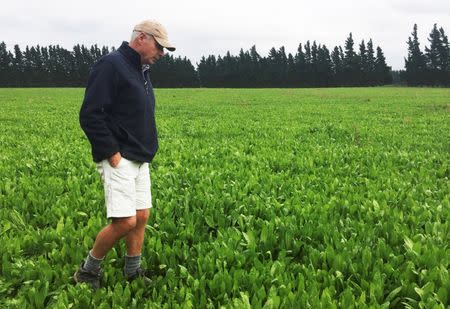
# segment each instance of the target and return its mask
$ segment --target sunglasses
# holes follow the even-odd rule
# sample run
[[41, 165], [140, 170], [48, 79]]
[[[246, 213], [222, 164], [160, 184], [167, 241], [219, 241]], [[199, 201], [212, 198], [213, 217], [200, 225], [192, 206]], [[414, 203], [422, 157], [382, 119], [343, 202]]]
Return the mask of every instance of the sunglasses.
[[152, 34], [146, 32], [140, 31], [138, 31], [144, 34], [149, 37], [153, 37], [156, 46], [159, 51], [163, 51], [164, 49], [164, 47], [158, 43], [158, 41], [156, 40]]
[[156, 39], [155, 38], [155, 43], [158, 50], [160, 51], [164, 51], [164, 47], [158, 43]]

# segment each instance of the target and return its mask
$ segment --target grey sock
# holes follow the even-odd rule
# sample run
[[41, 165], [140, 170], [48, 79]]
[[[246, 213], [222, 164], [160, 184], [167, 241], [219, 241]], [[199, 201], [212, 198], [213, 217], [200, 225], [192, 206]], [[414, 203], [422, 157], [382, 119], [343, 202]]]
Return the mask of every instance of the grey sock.
[[102, 259], [98, 259], [93, 256], [90, 250], [83, 266], [83, 270], [84, 268], [85, 270], [97, 273], [100, 271], [100, 265], [103, 260], [103, 257]]
[[135, 274], [140, 265], [141, 255], [131, 256], [126, 255], [125, 258], [125, 263], [124, 272], [127, 277], [131, 276]]

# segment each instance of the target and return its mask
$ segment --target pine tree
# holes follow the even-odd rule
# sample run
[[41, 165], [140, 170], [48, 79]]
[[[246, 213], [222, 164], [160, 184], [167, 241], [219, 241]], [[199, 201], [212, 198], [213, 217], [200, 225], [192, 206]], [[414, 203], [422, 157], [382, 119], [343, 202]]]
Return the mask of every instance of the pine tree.
[[33, 69], [33, 58], [29, 46], [27, 45], [23, 53], [23, 74], [22, 79], [24, 87], [25, 86], [31, 86], [32, 75]]
[[43, 86], [47, 86], [51, 85], [50, 80], [50, 72], [49, 67], [50, 69], [49, 57], [48, 48], [46, 47], [41, 47], [41, 53], [42, 69], [42, 76], [39, 78], [42, 80]]
[[217, 64], [216, 57], [214, 56], [209, 56], [206, 58], [203, 56], [200, 61], [198, 65], [198, 72], [200, 83], [201, 86], [208, 87], [214, 87], [218, 85], [217, 80]]
[[390, 72], [391, 68], [386, 64], [386, 60], [381, 48], [377, 46], [377, 54], [375, 64], [375, 71], [377, 83], [380, 85], [384, 85], [392, 83], [392, 76]]
[[437, 24], [434, 24], [433, 28], [429, 36], [428, 40], [430, 44], [430, 47], [425, 47], [425, 54], [427, 61], [427, 66], [430, 70], [435, 71], [437, 71], [441, 69], [441, 65], [440, 48], [442, 44], [439, 30], [437, 28]]
[[317, 82], [317, 86], [329, 86], [332, 82], [332, 67], [330, 53], [326, 45], [321, 46], [321, 48], [319, 44], [317, 60], [317, 75], [318, 73]]
[[368, 54], [366, 48], [365, 42], [363, 39], [361, 43], [359, 46], [359, 52], [358, 56], [359, 66], [358, 64], [359, 69], [358, 80], [360, 85], [368, 85], [369, 74], [368, 61]]
[[98, 60], [102, 55], [102, 53], [100, 49], [98, 48], [97, 44], [95, 44], [89, 49], [90, 53], [89, 53], [91, 57], [94, 62]]
[[344, 69], [343, 58], [341, 57], [341, 53], [339, 47], [336, 46], [333, 50], [332, 54], [331, 55], [331, 59], [333, 76], [333, 84], [336, 85], [341, 85], [342, 83], [342, 77]]
[[108, 47], [104, 46], [102, 48], [101, 55], [103, 56], [108, 54], [109, 52]]
[[44, 72], [43, 62], [41, 52], [40, 46], [38, 44], [35, 48], [33, 45], [30, 49], [30, 53], [32, 66], [32, 71], [30, 75], [30, 85], [33, 86], [44, 86], [44, 80], [43, 76]]
[[197, 73], [195, 69], [190, 60], [185, 57], [182, 60], [180, 56], [176, 61], [177, 61], [181, 64], [177, 67], [179, 67], [179, 72], [178, 70], [175, 74], [177, 77], [177, 81], [179, 76], [181, 79], [181, 83], [180, 81], [178, 87], [198, 87], [199, 83]]
[[304, 77], [306, 73], [306, 64], [305, 53], [304, 55], [302, 44], [300, 43], [297, 50], [294, 61], [295, 65], [295, 77], [293, 81], [294, 85], [301, 87], [304, 86]]
[[442, 44], [441, 37], [440, 33], [437, 27], [437, 24], [434, 24], [433, 28], [429, 36], [428, 40], [430, 44], [430, 47], [425, 47], [425, 52], [427, 71], [427, 84], [434, 85], [438, 84], [441, 77], [440, 74], [442, 70], [441, 63], [442, 62], [440, 52]]
[[11, 77], [13, 62], [13, 57], [11, 53], [7, 51], [6, 44], [2, 41], [0, 44], [0, 85], [6, 86], [10, 86], [11, 84]]
[[375, 52], [374, 52], [372, 39], [370, 39], [367, 44], [366, 59], [367, 81], [368, 85], [372, 86], [376, 85], [375, 76]]
[[418, 39], [417, 28], [417, 24], [414, 24], [412, 35], [413, 36], [408, 38], [408, 55], [405, 61], [405, 78], [408, 85], [418, 85], [423, 84], [425, 80], [426, 68], [426, 60], [424, 55], [420, 49], [420, 44]]
[[226, 54], [223, 58], [223, 66], [218, 63], [217, 68], [217, 72], [216, 87], [220, 87], [220, 85], [224, 85], [226, 87], [236, 87], [239, 81], [238, 74], [238, 62], [237, 57], [232, 56], [228, 50]]
[[438, 29], [435, 23], [428, 39], [430, 46], [425, 48], [425, 55], [427, 63], [427, 83], [431, 85], [445, 85], [449, 84], [448, 76], [449, 62], [450, 59], [448, 39], [444, 32], [443, 28]]
[[346, 84], [349, 85], [355, 85], [357, 82], [357, 77], [359, 68], [358, 64], [358, 60], [355, 52], [354, 51], [354, 43], [352, 35], [352, 33], [350, 33], [345, 43], [344, 69], [344, 79]]
[[442, 75], [442, 84], [448, 86], [450, 85], [450, 48], [448, 38], [442, 26], [439, 30], [441, 38], [442, 45], [440, 47], [441, 63], [443, 77]]
[[24, 67], [23, 60], [23, 55], [19, 45], [15, 44], [14, 47], [13, 69], [12, 79], [15, 86], [23, 86], [23, 81], [22, 79]]
[[285, 47], [281, 46], [277, 52], [277, 56], [278, 56], [277, 62], [279, 63], [278, 78], [278, 86], [281, 87], [286, 87], [287, 81], [288, 63], [288, 59], [285, 51]]
[[305, 45], [305, 54], [304, 52], [305, 60], [305, 73], [303, 78], [304, 84], [306, 87], [314, 85], [313, 84], [313, 76], [312, 63], [311, 48], [310, 41], [308, 40]]
[[318, 70], [318, 50], [319, 48], [315, 40], [313, 43], [311, 47], [311, 63], [310, 67], [311, 81], [311, 85], [314, 86], [318, 85], [319, 81]]
[[285, 87], [294, 87], [295, 83], [296, 74], [295, 67], [295, 62], [294, 57], [290, 52], [288, 55], [287, 62], [287, 66], [286, 83]]
[[250, 50], [251, 68], [250, 78], [252, 82], [251, 81], [251, 86], [254, 87], [261, 87], [262, 79], [261, 57], [258, 53], [255, 45], [253, 45]]
[[239, 54], [237, 58], [237, 71], [236, 82], [235, 86], [238, 87], [250, 87], [251, 85], [251, 59], [250, 55], [248, 51], [244, 51], [241, 47]]

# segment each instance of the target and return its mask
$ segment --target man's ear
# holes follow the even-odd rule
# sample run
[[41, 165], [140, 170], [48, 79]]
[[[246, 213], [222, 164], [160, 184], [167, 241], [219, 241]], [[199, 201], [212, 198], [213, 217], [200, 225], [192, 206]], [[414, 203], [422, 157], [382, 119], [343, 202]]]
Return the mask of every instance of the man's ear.
[[138, 42], [141, 44], [145, 39], [145, 34], [141, 32], [140, 34], [139, 32], [138, 38]]

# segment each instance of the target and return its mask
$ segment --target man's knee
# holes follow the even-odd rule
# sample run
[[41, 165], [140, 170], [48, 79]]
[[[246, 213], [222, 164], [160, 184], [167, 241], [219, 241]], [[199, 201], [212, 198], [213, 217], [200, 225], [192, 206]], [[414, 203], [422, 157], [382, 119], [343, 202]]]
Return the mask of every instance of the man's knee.
[[140, 226], [145, 225], [150, 215], [150, 210], [148, 209], [143, 209], [141, 210], [137, 210], [136, 215], [136, 226]]
[[121, 218], [113, 218], [112, 220], [112, 224], [116, 230], [117, 229], [121, 234], [125, 234], [127, 233], [136, 227], [137, 223], [137, 219], [135, 215], [131, 217]]

